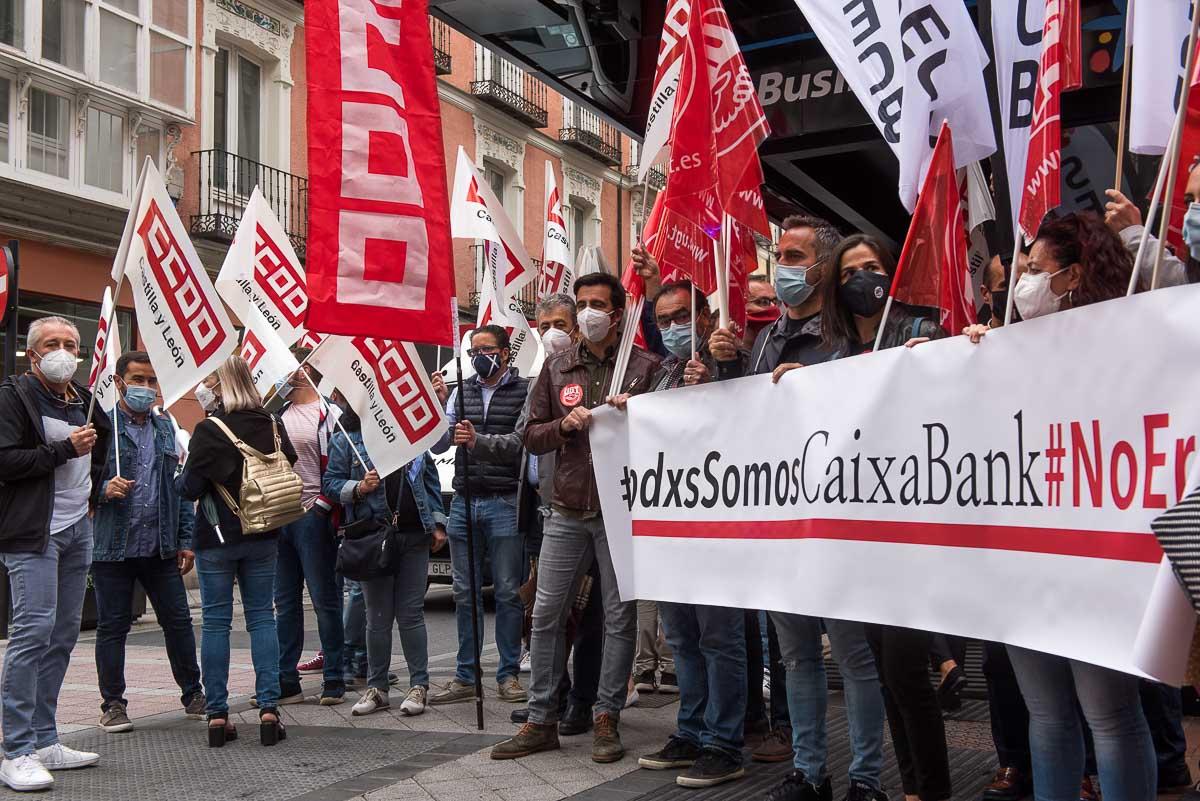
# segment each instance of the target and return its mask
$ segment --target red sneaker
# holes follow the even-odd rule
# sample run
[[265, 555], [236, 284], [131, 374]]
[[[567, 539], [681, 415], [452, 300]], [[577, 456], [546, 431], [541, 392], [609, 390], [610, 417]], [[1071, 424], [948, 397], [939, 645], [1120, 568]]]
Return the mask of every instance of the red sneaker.
[[297, 669], [300, 674], [320, 674], [324, 672], [325, 661], [323, 652], [319, 652], [315, 657], [307, 661], [298, 664]]

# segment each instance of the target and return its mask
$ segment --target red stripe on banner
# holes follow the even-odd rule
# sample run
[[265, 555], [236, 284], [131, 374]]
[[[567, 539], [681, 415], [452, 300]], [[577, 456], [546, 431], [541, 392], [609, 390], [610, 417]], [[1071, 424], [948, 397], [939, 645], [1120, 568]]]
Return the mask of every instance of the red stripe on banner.
[[633, 520], [633, 536], [693, 539], [768, 540], [830, 540], [922, 545], [1050, 554], [1157, 564], [1164, 555], [1157, 539], [1148, 533], [1070, 530], [1049, 528], [893, 521], [868, 521], [833, 519], [805, 519], [774, 521], [683, 521]]

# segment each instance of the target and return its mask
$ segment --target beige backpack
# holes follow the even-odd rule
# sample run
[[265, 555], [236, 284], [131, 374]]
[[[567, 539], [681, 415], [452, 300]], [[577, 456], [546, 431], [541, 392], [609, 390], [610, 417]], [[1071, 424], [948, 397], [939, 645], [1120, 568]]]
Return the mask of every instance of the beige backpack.
[[219, 494], [230, 509], [239, 519], [243, 534], [256, 534], [274, 530], [303, 517], [305, 511], [301, 504], [302, 480], [292, 468], [281, 448], [281, 440], [276, 422], [272, 420], [275, 449], [273, 454], [265, 455], [243, 442], [220, 420], [214, 417], [209, 419], [221, 429], [243, 455], [243, 466], [240, 496], [237, 502], [222, 485], [216, 485]]

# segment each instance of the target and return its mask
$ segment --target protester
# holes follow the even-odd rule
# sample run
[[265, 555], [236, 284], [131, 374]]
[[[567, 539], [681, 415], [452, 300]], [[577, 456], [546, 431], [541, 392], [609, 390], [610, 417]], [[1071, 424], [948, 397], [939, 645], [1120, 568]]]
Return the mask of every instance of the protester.
[[[1010, 271], [1010, 265], [1004, 262], [1000, 255], [995, 255], [985, 267], [979, 289], [983, 304], [979, 310], [977, 323], [995, 328], [1003, 325], [1007, 307]], [[1021, 268], [1018, 273], [1023, 271], [1025, 254], [1021, 254], [1020, 261]]]
[[[192, 548], [194, 521], [193, 503], [181, 499], [174, 484], [178, 465], [174, 423], [164, 414], [152, 410], [158, 395], [158, 378], [146, 352], [134, 351], [123, 354], [115, 364], [116, 384], [121, 396], [115, 413], [116, 431], [103, 474], [99, 503], [94, 520], [95, 537], [92, 572], [98, 619], [95, 656], [99, 687], [102, 699], [100, 725], [108, 733], [124, 732], [134, 728], [127, 714], [125, 671], [126, 638], [132, 626], [132, 602], [136, 583], [144, 588], [162, 628], [167, 655], [188, 719], [201, 720], [206, 710], [187, 595], [182, 576], [191, 571], [195, 558]], [[121, 471], [116, 470], [118, 454]]]
[[271, 746], [286, 736], [277, 711], [279, 700], [279, 643], [273, 606], [279, 529], [243, 536], [239, 517], [221, 497], [217, 487], [223, 487], [232, 499], [240, 496], [244, 457], [222, 425], [248, 446], [268, 455], [280, 448], [293, 466], [298, 458], [284, 426], [264, 410], [245, 360], [232, 355], [195, 392], [203, 408], [212, 408], [211, 416], [196, 425], [184, 471], [177, 481], [178, 492], [185, 500], [198, 501], [195, 541], [202, 607], [201, 669], [206, 698], [210, 746], [218, 747], [237, 736], [229, 717], [227, 684], [230, 661], [229, 641], [233, 612], [233, 585], [237, 580], [256, 679], [254, 700], [259, 708], [261, 743]]
[[1189, 205], [1183, 221], [1184, 240], [1188, 248], [1186, 256], [1186, 274], [1189, 282], [1200, 282], [1200, 170], [1196, 169], [1200, 162], [1200, 153], [1192, 158], [1185, 190], [1184, 202]]
[[[899, 764], [905, 797], [929, 801], [943, 801], [952, 795], [948, 753], [938, 696], [929, 680], [929, 656], [933, 648], [933, 636], [929, 632], [889, 625], [867, 624], [866, 631], [879, 672], [890, 731]], [[882, 320], [896, 264], [884, 245], [869, 235], [855, 234], [842, 240], [831, 258], [833, 273], [822, 287], [825, 342], [844, 356], [873, 349], [878, 337], [880, 349], [946, 336], [937, 318], [894, 301], [886, 320]], [[953, 661], [947, 654], [938, 662]]]
[[[367, 615], [366, 635], [369, 667], [368, 689], [351, 711], [359, 717], [390, 707], [389, 696], [393, 625], [399, 628], [401, 645], [409, 672], [409, 688], [399, 709], [407, 716], [419, 715], [425, 712], [429, 687], [427, 631], [424, 618], [424, 603], [429, 553], [444, 548], [446, 518], [442, 510], [440, 482], [433, 459], [424, 453], [402, 468], [381, 478], [374, 468], [363, 441], [360, 419], [351, 409], [340, 417], [346, 433], [337, 433], [332, 441], [330, 460], [323, 479], [323, 492], [345, 504], [347, 528], [364, 523], [374, 529], [389, 527], [394, 531], [399, 556], [394, 553], [384, 575], [361, 580]], [[361, 458], [371, 470], [365, 470]]]
[[[434, 377], [434, 388], [445, 407], [451, 430], [431, 449], [435, 453], [444, 453], [451, 443], [457, 446], [449, 531], [458, 640], [457, 668], [453, 681], [428, 699], [434, 705], [467, 701], [475, 696], [475, 650], [482, 648], [483, 632], [474, 630], [468, 535], [475, 537], [475, 576], [482, 576], [485, 553], [489, 557], [496, 608], [495, 633], [499, 658], [496, 676], [499, 700], [512, 703], [524, 702], [529, 697], [519, 680], [523, 610], [519, 595], [525, 558], [517, 519], [518, 491], [522, 479], [523, 447], [517, 425], [528, 394], [529, 381], [510, 366], [511, 349], [508, 332], [500, 325], [486, 325], [471, 331], [469, 352], [475, 374], [450, 393], [440, 373]], [[465, 420], [458, 420], [458, 389], [463, 391]], [[478, 621], [485, 620], [481, 592], [476, 597]], [[469, 489], [471, 509], [467, 510], [465, 492]]]
[[[743, 777], [742, 753], [746, 704], [746, 651], [744, 646], [743, 609], [664, 602], [658, 604], [666, 636], [677, 661], [680, 701], [676, 730], [661, 749], [638, 759], [641, 767], [658, 770], [685, 768], [675, 780], [680, 786], [698, 788], [713, 786]], [[707, 341], [713, 326], [707, 300], [686, 281], [664, 284], [654, 302], [656, 322], [670, 354], [651, 383], [654, 392], [683, 387], [685, 370], [715, 372]], [[610, 400], [613, 405], [624, 409], [625, 395]]]
[[100, 480], [112, 430], [102, 410], [87, 423], [91, 394], [72, 379], [78, 366], [79, 332], [72, 322], [60, 317], [44, 317], [32, 322], [26, 336], [26, 349], [31, 362], [31, 372], [6, 379], [0, 387], [0, 561], [7, 568], [12, 608], [10, 637], [0, 678], [3, 709], [4, 760], [0, 767], [0, 781], [15, 791], [36, 791], [55, 785], [50, 771], [85, 767], [99, 762], [99, 754], [73, 750], [59, 743], [56, 719], [58, 698], [79, 631], [93, 545], [91, 511], [99, 503]]
[[[824, 801], [832, 797], [832, 782], [827, 772], [826, 723], [827, 685], [822, 652], [822, 629], [826, 633], [845, 686], [852, 755], [849, 766], [850, 784], [846, 798], [852, 801], [883, 799], [880, 777], [883, 761], [884, 706], [875, 663], [863, 623], [772, 612], [786, 674], [786, 689], [793, 736], [793, 770], [766, 795], [766, 801]], [[760, 333], [748, 360], [740, 356], [737, 338], [727, 329], [719, 329], [711, 336], [710, 347], [722, 379], [749, 374], [772, 373], [776, 382], [788, 370], [827, 361], [838, 352], [823, 339], [822, 309], [826, 293], [818, 291], [824, 281], [838, 281], [829, 261], [841, 238], [830, 224], [817, 218], [794, 216], [784, 220], [777, 250], [775, 287], [787, 313]]]
[[[1104, 191], [1109, 200], [1105, 205], [1104, 221], [1113, 232], [1119, 235], [1121, 242], [1135, 260], [1143, 238], [1147, 240], [1144, 254], [1138, 266], [1139, 281], [1149, 288], [1160, 241], [1145, 230], [1140, 209], [1122, 193], [1114, 189], [1109, 189]], [[1163, 260], [1159, 270], [1157, 286], [1162, 287], [1180, 285], [1188, 283], [1187, 269], [1184, 263], [1173, 254], [1171, 247], [1166, 247], [1163, 253]], [[1200, 225], [1200, 207], [1191, 215]], [[1188, 229], [1186, 215], [1184, 229]]]
[[[538, 591], [533, 617], [530, 718], [515, 737], [494, 747], [490, 755], [497, 759], [516, 758], [559, 747], [557, 690], [564, 661], [563, 625], [578, 575], [593, 558], [598, 563], [604, 604], [606, 633], [597, 706], [594, 718], [593, 760], [602, 763], [618, 761], [624, 754], [617, 726], [627, 696], [627, 679], [633, 658], [636, 623], [636, 604], [620, 600], [592, 466], [588, 431], [592, 409], [606, 402], [625, 308], [625, 292], [619, 280], [607, 273], [594, 273], [577, 278], [574, 288], [582, 343], [547, 359], [530, 395], [524, 444], [532, 454], [557, 452], [552, 515], [548, 522], [539, 562]], [[621, 390], [633, 393], [646, 392], [660, 360], [636, 347], [632, 349]]]
[[746, 294], [746, 328], [743, 344], [746, 349], [750, 351], [762, 329], [776, 321], [781, 315], [773, 283], [768, 276], [760, 274], [752, 274], [747, 277]]
[[[1057, 801], [1077, 798], [1085, 760], [1083, 734], [1076, 709], [1081, 708], [1094, 737], [1099, 780], [1106, 798], [1149, 799], [1156, 794], [1156, 754], [1139, 696], [1138, 680], [1135, 676], [1054, 655], [1009, 645], [1007, 649], [1029, 712], [1032, 773], [1038, 801]], [[1029, 254], [1028, 269], [1013, 287], [1014, 301], [1024, 320], [1125, 296], [1132, 271], [1132, 258], [1119, 239], [1094, 213], [1073, 213], [1042, 224]], [[963, 332], [978, 344], [989, 329], [975, 324]]]
[[295, 355], [303, 363], [280, 389], [286, 400], [279, 414], [298, 457], [294, 468], [303, 481], [302, 505], [307, 510], [305, 516], [281, 529], [275, 581], [275, 597], [280, 653], [280, 705], [303, 703], [298, 662], [304, 647], [303, 594], [306, 586], [316, 618], [322, 654], [319, 664], [304, 665], [307, 670], [324, 672], [320, 706], [343, 704], [345, 692], [343, 649], [342, 595], [337, 584], [334, 568], [337, 550], [330, 514], [335, 502], [321, 495], [322, 476], [328, 460], [330, 442], [342, 410], [319, 395], [317, 388], [322, 378], [312, 365], [303, 361], [311, 351], [297, 348]]

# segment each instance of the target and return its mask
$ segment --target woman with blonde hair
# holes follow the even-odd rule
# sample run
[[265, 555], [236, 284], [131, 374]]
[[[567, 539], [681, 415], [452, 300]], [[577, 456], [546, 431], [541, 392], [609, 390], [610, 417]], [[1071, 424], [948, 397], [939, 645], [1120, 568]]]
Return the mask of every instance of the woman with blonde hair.
[[233, 587], [235, 579], [240, 590], [256, 679], [256, 699], [260, 712], [260, 741], [271, 746], [286, 736], [277, 711], [279, 692], [279, 651], [273, 597], [278, 529], [244, 536], [238, 516], [221, 497], [217, 487], [223, 487], [231, 498], [239, 498], [244, 458], [221, 424], [247, 445], [267, 455], [279, 446], [292, 465], [297, 456], [283, 425], [263, 408], [262, 399], [254, 385], [249, 367], [241, 357], [231, 356], [197, 388], [196, 395], [210, 417], [196, 425], [183, 474], [177, 479], [181, 496], [199, 502], [195, 534], [196, 563], [202, 600], [201, 669], [207, 704], [209, 746], [218, 748], [238, 735], [228, 718], [229, 637], [233, 611]]

